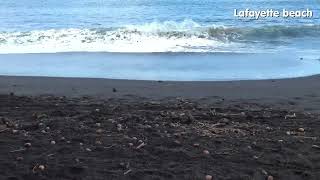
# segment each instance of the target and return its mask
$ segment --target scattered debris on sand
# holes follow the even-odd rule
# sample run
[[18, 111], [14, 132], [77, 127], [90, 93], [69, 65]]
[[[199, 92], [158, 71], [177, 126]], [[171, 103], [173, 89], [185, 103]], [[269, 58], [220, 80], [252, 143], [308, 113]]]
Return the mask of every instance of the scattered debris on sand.
[[9, 180], [26, 180], [59, 179], [63, 180], [76, 179], [185, 179], [213, 180], [236, 179], [255, 179], [259, 180], [288, 179], [314, 180], [320, 177], [319, 151], [320, 147], [319, 137], [320, 119], [318, 114], [294, 111], [287, 109], [275, 109], [269, 106], [261, 104], [252, 104], [242, 101], [230, 104], [226, 100], [222, 102], [206, 103], [179, 98], [172, 98], [161, 100], [156, 100], [134, 97], [126, 99], [115, 99], [99, 100], [86, 97], [74, 99], [63, 97], [46, 96], [32, 97], [21, 97], [13, 95], [0, 95], [0, 179]]

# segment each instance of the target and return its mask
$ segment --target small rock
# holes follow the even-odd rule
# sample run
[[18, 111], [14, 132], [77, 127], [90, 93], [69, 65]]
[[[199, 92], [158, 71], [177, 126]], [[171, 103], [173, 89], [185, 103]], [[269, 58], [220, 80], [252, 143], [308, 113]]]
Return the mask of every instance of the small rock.
[[206, 175], [205, 178], [205, 180], [212, 180], [214, 178], [210, 175]]
[[56, 143], [56, 142], [52, 140], [50, 143], [53, 145], [57, 144]]
[[102, 133], [103, 131], [103, 129], [97, 129], [96, 132], [98, 133]]
[[143, 141], [141, 140], [139, 140], [138, 143], [143, 143]]
[[316, 145], [312, 145], [312, 148], [320, 149], [320, 146]]
[[304, 132], [306, 130], [303, 128], [298, 128], [299, 133], [300, 132]]
[[282, 143], [284, 141], [280, 139], [280, 140], [277, 141], [280, 143]]
[[65, 140], [65, 137], [61, 137], [61, 140]]
[[206, 155], [209, 155], [211, 153], [207, 150], [205, 150], [202, 152]]
[[267, 171], [263, 169], [261, 171], [264, 175], [268, 175]]
[[95, 109], [96, 112], [100, 112], [100, 109]]
[[24, 146], [27, 147], [27, 148], [32, 146], [31, 143], [25, 143]]
[[133, 146], [133, 143], [130, 143], [127, 145], [132, 146]]
[[117, 130], [120, 131], [122, 130], [122, 125], [121, 124], [117, 124]]
[[50, 127], [46, 127], [47, 130], [50, 130]]
[[70, 145], [71, 141], [66, 141], [68, 145], [69, 143]]
[[221, 119], [221, 122], [228, 124], [230, 121], [230, 120], [226, 118], [222, 118], [224, 119]]
[[101, 145], [103, 143], [100, 141], [95, 141], [95, 144]]
[[92, 150], [90, 148], [86, 148], [86, 151], [91, 152]]
[[79, 143], [80, 146], [83, 146], [83, 143]]
[[287, 135], [291, 135], [291, 132], [289, 131], [286, 132]]
[[101, 123], [96, 123], [96, 126], [99, 127], [101, 126]]
[[253, 143], [252, 141], [252, 145], [257, 146], [257, 142], [254, 141]]
[[137, 137], [132, 137], [133, 140], [137, 140]]
[[269, 175], [267, 178], [267, 180], [273, 180], [274, 179], [273, 176]]
[[46, 131], [45, 130], [41, 130], [41, 133], [46, 133]]
[[42, 171], [46, 170], [45, 169], [45, 166], [43, 165], [39, 165], [38, 168]]
[[18, 130], [13, 129], [12, 132], [14, 134], [18, 133]]
[[139, 149], [145, 146], [146, 145], [143, 141], [141, 144], [136, 147], [136, 149]]
[[21, 161], [25, 158], [21, 157], [17, 157], [16, 159], [17, 161]]
[[195, 147], [199, 147], [201, 145], [197, 143], [194, 143], [193, 146]]
[[124, 162], [122, 162], [118, 164], [122, 167], [125, 167], [126, 166]]

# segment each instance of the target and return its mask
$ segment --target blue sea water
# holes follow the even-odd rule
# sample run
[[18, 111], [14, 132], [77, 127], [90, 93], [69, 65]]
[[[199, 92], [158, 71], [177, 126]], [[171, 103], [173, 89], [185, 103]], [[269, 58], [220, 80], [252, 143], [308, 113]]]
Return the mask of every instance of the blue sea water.
[[[287, 54], [291, 55], [289, 60], [294, 61], [302, 59], [308, 62], [312, 61], [312, 72], [305, 66], [301, 66], [300, 73], [287, 73], [287, 76], [297, 76], [315, 74], [315, 68], [320, 57], [320, 0], [314, 0], [80, 0], [12, 0], [8, 1], [0, 1], [0, 54], [18, 54], [35, 53], [39, 55], [33, 59], [41, 59], [44, 53], [56, 53], [50, 55], [59, 58], [66, 56], [57, 56], [57, 54], [74, 52], [89, 53], [97, 52], [109, 53], [202, 53], [211, 54], [213, 61], [205, 61], [209, 67], [215, 66], [222, 67], [217, 64], [216, 53], [228, 53], [233, 55], [223, 57], [228, 65], [228, 59], [242, 59], [236, 54], [259, 54], [264, 53], [280, 56], [287, 61]], [[280, 11], [284, 8], [288, 10], [304, 10], [308, 8], [313, 11], [313, 18], [242, 18], [234, 17], [234, 9], [244, 10], [248, 8], [254, 10], [262, 10], [271, 9]], [[225, 72], [223, 77], [213, 73], [207, 68], [202, 69], [208, 72], [205, 76], [202, 70], [189, 72], [192, 80], [203, 79], [232, 79]], [[158, 75], [156, 79], [189, 80], [185, 77], [175, 76], [166, 77]], [[1, 66], [10, 65], [10, 56], [0, 56]], [[8, 75], [21, 74], [22, 70], [18, 66], [14, 68], [10, 66], [14, 70]], [[264, 78], [252, 75], [243, 77], [243, 79]], [[99, 73], [94, 77], [111, 77], [111, 75]], [[35, 71], [21, 75], [40, 75]], [[277, 77], [276, 70], [273, 75], [265, 76], [265, 78]], [[81, 76], [81, 72], [74, 72], [73, 76]], [[201, 59], [200, 55], [195, 55], [194, 60]], [[128, 75], [118, 78], [135, 78]], [[169, 62], [171, 55], [166, 55], [165, 57]], [[271, 65], [279, 65], [270, 60]], [[189, 70], [184, 65], [181, 70]], [[138, 79], [151, 79], [147, 77], [141, 78], [142, 74]], [[93, 58], [102, 58], [93, 54]], [[147, 56], [151, 60], [159, 59]], [[0, 75], [9, 73], [0, 71]], [[62, 72], [56, 76], [64, 76]], [[112, 69], [106, 67], [105, 71]], [[92, 74], [97, 74], [92, 69]], [[236, 77], [241, 80], [241, 75]], [[256, 58], [250, 58], [253, 62]], [[24, 60], [23, 65], [28, 64]], [[282, 76], [278, 72], [278, 78]], [[249, 63], [246, 61], [238, 63]], [[285, 64], [282, 68], [286, 68]]]

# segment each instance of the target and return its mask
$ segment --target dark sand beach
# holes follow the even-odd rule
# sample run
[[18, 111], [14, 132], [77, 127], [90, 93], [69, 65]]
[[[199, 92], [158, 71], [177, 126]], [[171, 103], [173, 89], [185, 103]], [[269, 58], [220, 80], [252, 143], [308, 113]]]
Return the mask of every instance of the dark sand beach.
[[10, 180], [71, 179], [135, 179], [139, 180], [160, 179], [207, 179], [222, 180], [227, 179], [270, 180], [274, 179], [293, 180], [308, 179], [316, 180], [320, 178], [320, 130], [320, 76], [277, 80], [218, 82], [179, 82], [65, 78], [27, 77], [12, 77], [0, 76], [0, 179]]

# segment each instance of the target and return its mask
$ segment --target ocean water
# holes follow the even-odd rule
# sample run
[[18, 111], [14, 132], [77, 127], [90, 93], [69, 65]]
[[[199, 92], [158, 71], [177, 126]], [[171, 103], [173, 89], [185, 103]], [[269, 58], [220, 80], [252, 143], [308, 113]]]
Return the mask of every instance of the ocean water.
[[[257, 54], [254, 58], [250, 58], [252, 63], [259, 57], [259, 54], [272, 54], [268, 57], [280, 56], [287, 63], [290, 54], [290, 61], [296, 61], [302, 59], [308, 64], [312, 61], [312, 71], [306, 66], [298, 66], [299, 73], [291, 72], [290, 66], [282, 65], [284, 69], [288, 68], [288, 76], [299, 76], [316, 74], [315, 68], [320, 57], [320, 0], [314, 0], [80, 0], [14, 0], [6, 1], [2, 0], [0, 4], [0, 54], [27, 54], [31, 53], [38, 54], [35, 59], [42, 59], [44, 53], [51, 53], [50, 57], [65, 58], [62, 53], [72, 53], [91, 54], [92, 58], [102, 58], [92, 54], [98, 52], [108, 56], [112, 53], [155, 54], [180, 53], [183, 59], [185, 53], [193, 53], [195, 62], [201, 57], [198, 53], [211, 54], [213, 61], [205, 61], [209, 67], [221, 67], [217, 62], [222, 63], [215, 57], [222, 57], [216, 54], [225, 53], [232, 56], [223, 56], [226, 66], [236, 59], [241, 59], [238, 54]], [[243, 18], [233, 17], [234, 9], [243, 10], [247, 8], [254, 10], [261, 10], [270, 9], [282, 11], [282, 9], [293, 10], [304, 10], [308, 8], [313, 11], [313, 18]], [[192, 71], [189, 79], [195, 80], [210, 79], [233, 79], [226, 74], [212, 74], [211, 69], [205, 68], [198, 71]], [[19, 74], [28, 75], [39, 75], [38, 71], [27, 71], [21, 69], [21, 65], [27, 65], [26, 61], [21, 60], [21, 64], [14, 67], [11, 75]], [[155, 76], [159, 79], [182, 80], [188, 80], [188, 77], [175, 76], [172, 70], [173, 75], [169, 78], [165, 76]], [[1, 66], [9, 66], [11, 56], [0, 56]], [[253, 73], [251, 76], [237, 76], [238, 79], [249, 79], [264, 78]], [[99, 75], [92, 69], [88, 71], [98, 77], [114, 77], [104, 73]], [[149, 61], [158, 61], [156, 57], [148, 55]], [[135, 77], [128, 75], [118, 77], [128, 79]], [[151, 79], [141, 73], [140, 79]], [[194, 68], [182, 66], [180, 71]], [[272, 72], [275, 74], [263, 77], [277, 77], [277, 72]], [[162, 57], [170, 61], [171, 54]], [[73, 76], [80, 76], [82, 72], [74, 72]], [[130, 65], [134, 58], [127, 57]], [[237, 61], [239, 65], [249, 61]], [[62, 72], [56, 76], [68, 76]], [[279, 65], [270, 60], [270, 65]], [[158, 66], [167, 67], [164, 62]], [[105, 67], [107, 72], [113, 67]], [[218, 72], [228, 72], [220, 68]], [[9, 73], [0, 71], [0, 75]], [[280, 72], [278, 77], [282, 77]]]

